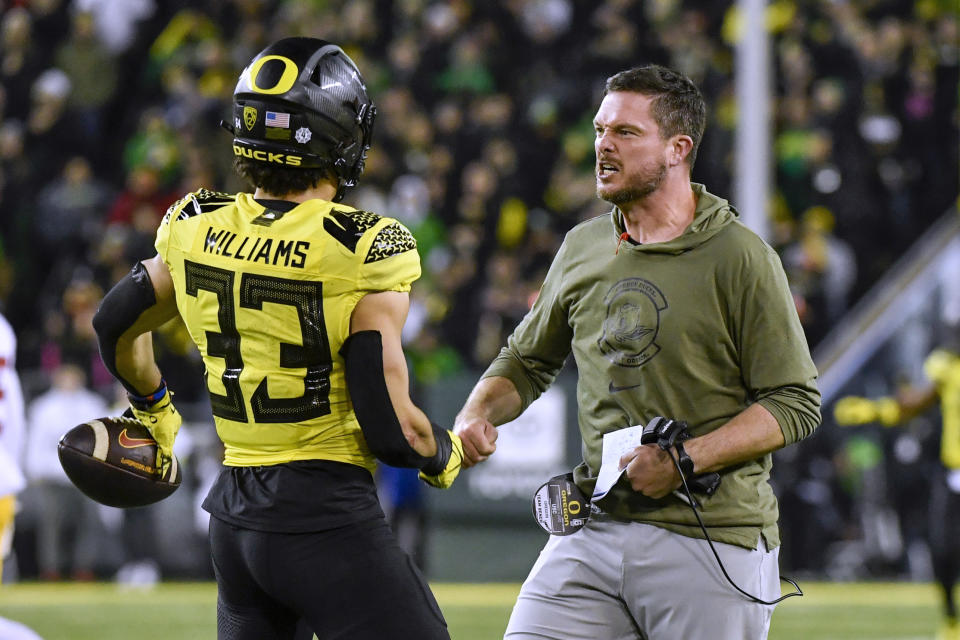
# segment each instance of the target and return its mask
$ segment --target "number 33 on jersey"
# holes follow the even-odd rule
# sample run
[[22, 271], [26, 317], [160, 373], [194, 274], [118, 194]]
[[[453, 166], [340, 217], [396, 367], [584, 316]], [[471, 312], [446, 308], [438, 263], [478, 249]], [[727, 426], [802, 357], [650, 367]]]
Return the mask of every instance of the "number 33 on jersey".
[[234, 195], [200, 190], [184, 197], [170, 208], [157, 231], [156, 250], [169, 268], [174, 284], [178, 309], [203, 358], [213, 413], [225, 450], [225, 465], [250, 466], [319, 458], [356, 464], [372, 470], [376, 461], [368, 451], [350, 405], [339, 349], [349, 334], [350, 319], [357, 302], [368, 293], [382, 291], [408, 291], [421, 272], [413, 235], [398, 221], [323, 200], [310, 200], [287, 212], [264, 208], [245, 193]]

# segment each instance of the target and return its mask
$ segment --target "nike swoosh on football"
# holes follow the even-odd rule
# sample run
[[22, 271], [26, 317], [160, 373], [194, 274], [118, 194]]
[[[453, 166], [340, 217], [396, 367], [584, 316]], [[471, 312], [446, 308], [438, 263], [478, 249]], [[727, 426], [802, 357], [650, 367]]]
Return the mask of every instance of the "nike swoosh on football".
[[118, 437], [118, 443], [125, 448], [136, 448], [144, 446], [154, 445], [156, 442], [152, 439], [132, 438], [127, 435], [127, 430], [123, 429]]
[[642, 383], [638, 384], [625, 386], [621, 387], [615, 386], [612, 381], [609, 384], [609, 392], [614, 393], [634, 388], [642, 386]]

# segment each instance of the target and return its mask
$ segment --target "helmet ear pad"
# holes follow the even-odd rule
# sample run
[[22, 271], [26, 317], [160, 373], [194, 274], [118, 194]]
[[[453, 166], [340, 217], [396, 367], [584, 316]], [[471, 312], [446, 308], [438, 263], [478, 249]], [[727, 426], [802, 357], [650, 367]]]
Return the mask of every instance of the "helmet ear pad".
[[233, 100], [234, 153], [256, 160], [291, 167], [328, 169], [338, 176], [338, 193], [345, 187], [353, 186], [363, 171], [367, 152], [370, 145], [376, 109], [367, 94], [364, 82], [352, 60], [338, 47], [325, 41], [311, 38], [285, 38], [264, 49], [241, 74]]

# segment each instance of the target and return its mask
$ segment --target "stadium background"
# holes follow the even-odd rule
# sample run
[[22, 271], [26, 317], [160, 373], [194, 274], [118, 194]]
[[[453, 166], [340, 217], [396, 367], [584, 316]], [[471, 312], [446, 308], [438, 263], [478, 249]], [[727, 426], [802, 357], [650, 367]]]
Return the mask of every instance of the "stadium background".
[[[668, 0], [452, 0], [206, 0], [22, 0], [3, 3], [0, 31], [0, 301], [19, 338], [18, 366], [29, 402], [42, 397], [65, 367], [83, 370], [90, 390], [112, 404], [118, 391], [99, 361], [90, 320], [104, 291], [138, 260], [150, 256], [156, 224], [172, 200], [201, 186], [230, 192], [247, 188], [232, 174], [229, 135], [216, 125], [225, 115], [242, 64], [271, 40], [292, 34], [326, 38], [342, 44], [363, 72], [379, 110], [367, 171], [349, 203], [401, 219], [417, 236], [425, 275], [416, 285], [405, 337], [417, 395], [438, 419], [449, 421], [475, 378], [525, 312], [566, 229], [607, 209], [594, 197], [592, 120], [607, 75], [647, 60], [678, 68], [700, 85], [710, 106], [708, 127], [693, 176], [715, 193], [732, 197], [735, 177], [737, 7], [733, 3]], [[817, 347], [923, 234], [956, 207], [958, 188], [958, 12], [955, 0], [770, 1], [766, 14], [771, 40], [773, 138], [768, 240], [781, 254], [811, 347]], [[925, 552], [924, 488], [937, 455], [937, 416], [924, 416], [907, 432], [915, 455], [903, 457], [904, 435], [878, 429], [841, 432], [826, 420], [816, 438], [777, 456], [774, 481], [782, 502], [783, 572], [825, 579], [931, 579]], [[400, 472], [383, 477], [384, 500], [403, 517], [403, 534], [433, 580], [514, 580], [522, 578], [544, 538], [528, 514], [528, 487], [579, 458], [572, 407], [573, 373], [567, 373], [490, 471], [475, 470], [449, 495], [426, 494]], [[22, 494], [12, 573], [16, 579], [208, 579], [203, 517], [195, 505], [218, 455], [196, 355], [174, 323], [156, 337], [162, 366], [189, 423], [178, 449], [192, 473], [183, 489], [162, 504], [127, 515], [105, 509], [66, 528], [61, 566], [53, 573], [38, 561], [40, 479]], [[889, 373], [871, 389], [883, 391], [926, 352], [921, 338], [911, 352], [879, 353], [868, 363]], [[82, 418], [63, 408], [63, 430]]]

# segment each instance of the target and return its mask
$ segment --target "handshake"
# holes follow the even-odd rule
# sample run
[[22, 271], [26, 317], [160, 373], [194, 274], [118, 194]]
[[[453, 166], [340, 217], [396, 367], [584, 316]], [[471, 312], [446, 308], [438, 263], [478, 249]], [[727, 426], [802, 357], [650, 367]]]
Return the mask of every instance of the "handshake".
[[885, 426], [893, 426], [899, 423], [901, 419], [901, 408], [896, 399], [889, 397], [883, 397], [875, 399], [871, 399], [855, 396], [846, 396], [837, 401], [834, 407], [834, 418], [838, 426], [848, 426], [859, 425], [877, 422]]

